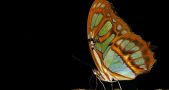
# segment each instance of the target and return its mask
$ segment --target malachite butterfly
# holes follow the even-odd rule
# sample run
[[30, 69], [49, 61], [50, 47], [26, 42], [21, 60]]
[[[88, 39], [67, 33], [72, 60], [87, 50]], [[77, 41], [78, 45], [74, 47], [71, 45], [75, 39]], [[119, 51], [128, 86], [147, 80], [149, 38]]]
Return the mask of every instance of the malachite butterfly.
[[109, 82], [113, 82], [113, 80], [130, 80], [134, 79], [139, 75], [150, 71], [155, 61], [153, 52], [149, 49], [149, 44], [148, 44], [138, 35], [137, 35], [133, 32], [131, 30], [125, 21], [118, 16], [117, 15], [114, 9], [111, 8], [111, 4], [108, 1], [104, 0], [95, 0], [91, 6], [88, 18], [87, 27], [87, 33], [90, 51], [95, 64], [96, 65], [98, 70], [94, 70], [94, 73], [99, 76], [99, 78], [103, 81]]

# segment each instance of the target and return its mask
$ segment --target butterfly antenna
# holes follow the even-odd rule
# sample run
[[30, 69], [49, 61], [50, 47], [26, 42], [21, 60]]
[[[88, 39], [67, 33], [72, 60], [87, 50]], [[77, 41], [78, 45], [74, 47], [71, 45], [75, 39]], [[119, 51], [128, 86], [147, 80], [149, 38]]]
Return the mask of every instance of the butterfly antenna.
[[113, 83], [111, 83], [111, 86], [112, 90], [113, 90]]
[[112, 83], [113, 85], [113, 82], [117, 82], [119, 86], [120, 90], [122, 90], [121, 84], [120, 83], [117, 78], [114, 77], [114, 79]]
[[96, 76], [96, 85], [95, 90], [97, 90], [97, 84], [98, 86], [97, 78]]
[[91, 83], [91, 81], [93, 76], [93, 72], [89, 80], [89, 84], [90, 88], [92, 88]]
[[73, 57], [75, 61], [76, 60], [87, 66], [89, 66], [91, 69], [95, 67], [93, 66], [88, 63], [83, 61], [77, 57], [73, 55], [72, 54], [72, 59]]
[[[94, 66], [91, 65], [86, 62], [84, 62], [80, 59], [77, 57], [73, 55], [72, 54], [72, 58], [73, 58], [79, 62], [89, 67], [93, 70]], [[91, 88], [91, 81], [93, 76], [93, 72], [89, 80], [89, 85]], [[97, 89], [97, 84], [96, 87]], [[96, 82], [97, 82], [97, 81], [96, 80]]]
[[98, 79], [102, 85], [104, 89], [105, 90], [106, 90], [106, 89], [102, 81], [98, 78]]
[[117, 79], [117, 82], [120, 88], [120, 90], [122, 90], [122, 88], [120, 83]]

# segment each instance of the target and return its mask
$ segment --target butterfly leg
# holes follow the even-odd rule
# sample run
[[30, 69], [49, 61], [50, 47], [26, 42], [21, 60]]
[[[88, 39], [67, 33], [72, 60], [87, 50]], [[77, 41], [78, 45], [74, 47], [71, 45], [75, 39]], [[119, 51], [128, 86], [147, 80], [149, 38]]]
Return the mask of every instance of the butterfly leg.
[[89, 80], [89, 84], [90, 88], [92, 88], [91, 81], [93, 76], [93, 72]]
[[113, 90], [113, 83], [111, 83], [111, 86], [112, 90]]
[[97, 87], [98, 83], [97, 80], [97, 76], [96, 78], [96, 83], [95, 90], [97, 90]]
[[104, 89], [105, 90], [106, 90], [106, 89], [103, 83], [100, 79], [99, 77], [98, 79], [102, 85]]
[[115, 82], [117, 82], [119, 86], [120, 90], [122, 90], [122, 88], [120, 83], [117, 79]]
[[120, 90], [122, 90], [122, 88], [120, 82], [117, 80], [113, 79], [111, 84], [112, 90], [113, 90], [113, 83], [116, 82], [118, 83], [119, 87]]

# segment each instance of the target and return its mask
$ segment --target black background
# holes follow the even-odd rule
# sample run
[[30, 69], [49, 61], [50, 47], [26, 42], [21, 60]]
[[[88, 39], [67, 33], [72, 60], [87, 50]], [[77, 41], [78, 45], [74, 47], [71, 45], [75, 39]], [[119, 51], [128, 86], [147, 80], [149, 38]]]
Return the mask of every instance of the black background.
[[[74, 1], [71, 1], [71, 3], [60, 3], [64, 5], [62, 6], [48, 5], [44, 8], [37, 9], [40, 12], [35, 12], [29, 11], [37, 17], [32, 16], [33, 20], [38, 22], [30, 21], [34, 24], [29, 24], [25, 27], [32, 27], [33, 29], [24, 32], [24, 57], [26, 68], [26, 72], [25, 74], [29, 76], [26, 80], [30, 81], [33, 83], [42, 83], [40, 84], [28, 84], [31, 86], [48, 87], [48, 86], [56, 88], [57, 86], [61, 86], [62, 88], [69, 89], [80, 88], [94, 88], [95, 84], [95, 76], [91, 80], [91, 87], [89, 84], [89, 80], [92, 74], [92, 70], [89, 65], [95, 66], [89, 51], [87, 39], [87, 19], [89, 11], [93, 1], [91, 0], [78, 0]], [[136, 88], [149, 90], [155, 88], [169, 88], [168, 60], [168, 13], [167, 15], [168, 8], [167, 3], [162, 0], [159, 1], [155, 0], [113, 0], [111, 1], [120, 17], [124, 19], [136, 34], [141, 35], [142, 38], [147, 41], [150, 41], [155, 53], [155, 58], [158, 60], [150, 72], [150, 73], [138, 76], [135, 80], [129, 81], [121, 81], [122, 87], [125, 90], [135, 90]], [[80, 59], [79, 61], [72, 57], [76, 57]], [[109, 85], [106, 83], [107, 87]], [[47, 10], [44, 9], [47, 8]]]

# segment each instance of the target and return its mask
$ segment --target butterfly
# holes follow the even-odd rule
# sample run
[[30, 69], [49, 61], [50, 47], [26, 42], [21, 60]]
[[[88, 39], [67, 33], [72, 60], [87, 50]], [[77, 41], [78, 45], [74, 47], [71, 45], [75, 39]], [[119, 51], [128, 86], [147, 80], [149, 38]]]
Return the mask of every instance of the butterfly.
[[87, 24], [87, 34], [89, 46], [90, 51], [95, 64], [97, 68], [97, 70], [93, 70], [94, 74], [100, 79], [103, 81], [108, 82], [113, 82], [113, 80], [131, 80], [135, 79], [138, 75], [149, 72], [151, 69], [156, 60], [154, 58], [154, 54], [149, 48], [149, 44], [140, 37], [142, 36], [136, 35], [133, 31], [132, 33], [131, 29], [125, 21], [118, 16], [114, 8], [113, 9], [111, 3], [106, 0], [95, 0], [92, 5], [89, 12]]

